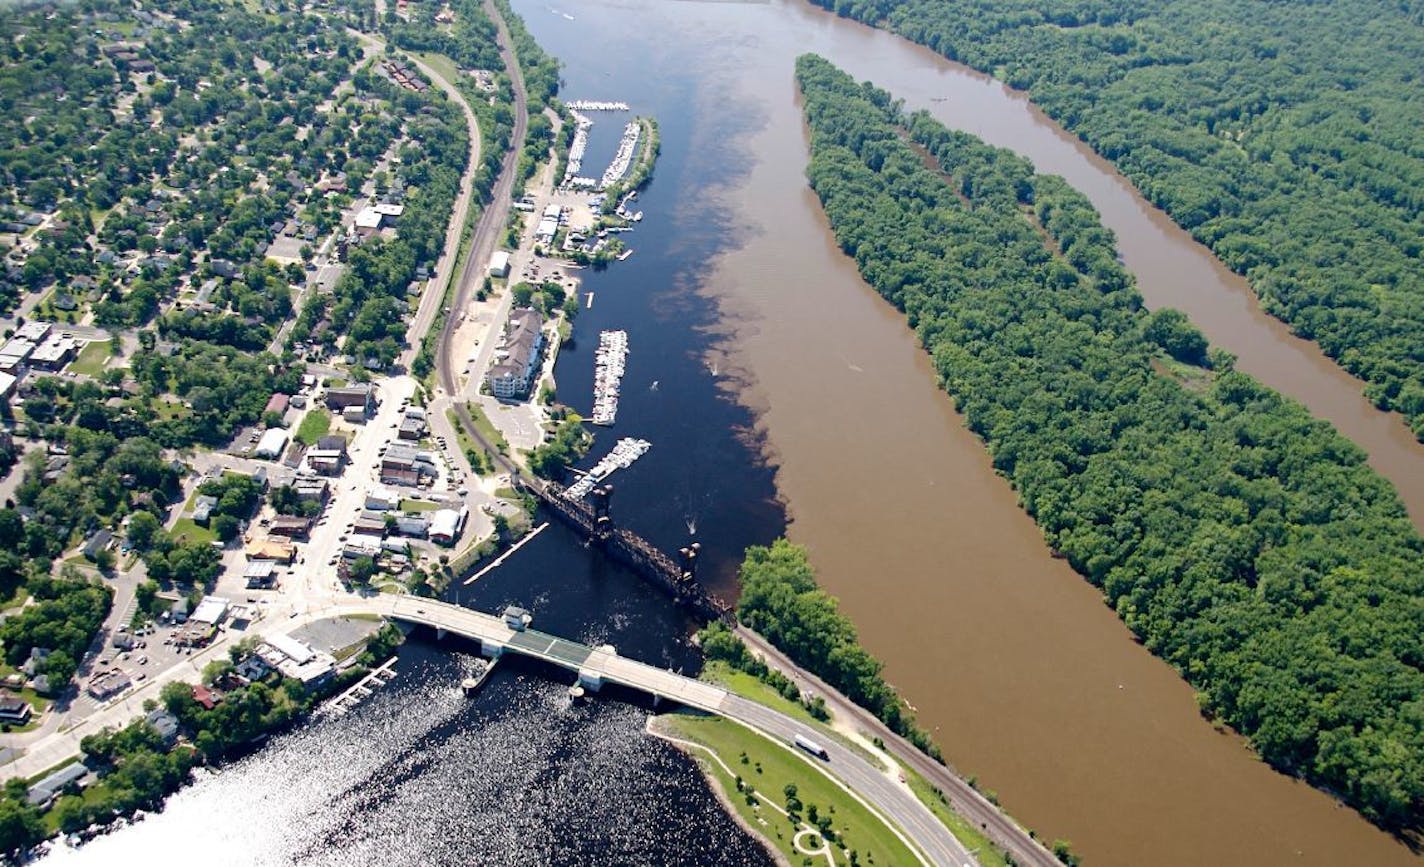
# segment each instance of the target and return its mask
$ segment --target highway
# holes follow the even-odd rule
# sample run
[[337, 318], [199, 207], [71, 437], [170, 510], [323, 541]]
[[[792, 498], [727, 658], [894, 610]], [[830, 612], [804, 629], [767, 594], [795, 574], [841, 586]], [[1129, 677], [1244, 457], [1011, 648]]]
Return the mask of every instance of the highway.
[[857, 728], [871, 736], [880, 738], [888, 751], [944, 793], [955, 811], [977, 826], [998, 845], [1011, 853], [1019, 864], [1037, 867], [1061, 867], [1061, 863], [1035, 838], [953, 771], [923, 753], [865, 709], [857, 705], [817, 677], [803, 670], [759, 634], [739, 624], [734, 631], [743, 642], [771, 666], [789, 677], [806, 693], [822, 696], [835, 716], [843, 720], [853, 720]]

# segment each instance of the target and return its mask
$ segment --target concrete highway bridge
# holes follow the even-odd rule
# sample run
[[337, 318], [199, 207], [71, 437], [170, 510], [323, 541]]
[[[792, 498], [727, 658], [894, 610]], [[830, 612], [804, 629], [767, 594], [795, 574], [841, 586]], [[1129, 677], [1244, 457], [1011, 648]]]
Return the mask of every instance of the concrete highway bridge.
[[[487, 657], [513, 653], [537, 659], [577, 673], [580, 683], [593, 691], [610, 682], [688, 707], [733, 719], [778, 742], [832, 778], [898, 830], [924, 864], [957, 867], [978, 864], [971, 854], [892, 772], [873, 763], [866, 755], [791, 717], [707, 683], [620, 656], [609, 646], [596, 648], [527, 628], [514, 628], [503, 618], [437, 600], [381, 593], [367, 598], [341, 601], [323, 611], [323, 616], [375, 614], [476, 640]], [[816, 761], [791, 746], [798, 734], [814, 740], [828, 751], [825, 761]]]

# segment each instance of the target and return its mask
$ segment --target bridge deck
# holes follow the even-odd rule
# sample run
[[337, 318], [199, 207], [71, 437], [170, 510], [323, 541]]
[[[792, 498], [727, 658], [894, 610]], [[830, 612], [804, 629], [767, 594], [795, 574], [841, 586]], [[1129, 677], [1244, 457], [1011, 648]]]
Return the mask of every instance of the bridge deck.
[[573, 671], [595, 675], [608, 682], [630, 687], [692, 707], [712, 711], [720, 709], [728, 693], [723, 689], [600, 649], [534, 630], [514, 631], [501, 618], [452, 604], [423, 598], [382, 594], [343, 606], [438, 628], [554, 664]]

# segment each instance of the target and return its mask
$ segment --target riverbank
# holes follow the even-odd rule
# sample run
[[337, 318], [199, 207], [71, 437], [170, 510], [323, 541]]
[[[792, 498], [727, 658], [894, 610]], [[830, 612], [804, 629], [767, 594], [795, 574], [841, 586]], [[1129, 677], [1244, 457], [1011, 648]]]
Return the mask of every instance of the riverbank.
[[723, 799], [746, 828], [759, 836], [773, 853], [787, 860], [807, 857], [830, 864], [859, 862], [900, 865], [925, 862], [884, 820], [787, 745], [780, 744], [724, 718], [678, 714], [650, 718], [648, 732], [673, 743], [697, 761], [710, 782], [721, 792]]
[[[118, 730], [106, 729], [81, 741], [83, 754], [27, 781], [31, 787], [59, 769], [82, 760], [87, 771], [35, 805], [23, 793], [7, 789], [0, 797], [0, 812], [10, 818], [0, 825], [0, 853], [28, 851], [59, 834], [68, 835], [71, 845], [88, 840], [145, 813], [160, 812], [166, 799], [192, 781], [192, 772], [199, 767], [221, 768], [227, 762], [246, 755], [269, 738], [305, 723], [324, 701], [363, 680], [378, 662], [392, 663], [392, 653], [405, 639], [401, 629], [388, 624], [356, 645], [331, 649], [347, 658], [359, 653], [356, 662], [310, 688], [255, 662], [255, 654], [209, 662], [198, 685], [176, 681], [165, 686], [155, 708]], [[247, 676], [237, 673], [240, 661]]]
[[[1113, 241], [1086, 200], [1058, 178], [1038, 175], [1024, 162], [920, 115], [908, 116], [819, 57], [807, 55], [796, 64], [812, 132], [811, 180], [838, 237], [853, 244], [865, 278], [913, 320], [935, 323], [918, 331], [944, 383], [1052, 547], [1098, 588], [1140, 640], [1198, 688], [1202, 708], [1245, 734], [1271, 765], [1337, 792], [1374, 822], [1397, 831], [1415, 827], [1424, 792], [1420, 725], [1397, 709], [1394, 699], [1424, 695], [1424, 682], [1415, 671], [1360, 685], [1363, 696], [1343, 707], [1332, 684], [1418, 654], [1418, 634], [1392, 632], [1419, 592], [1419, 539], [1389, 485], [1365, 466], [1357, 450], [1298, 406], [1231, 368], [1180, 313], [1143, 311], [1130, 276], [1115, 262]], [[1324, 582], [1301, 604], [1300, 572], [1350, 570], [1349, 588]], [[886, 165], [914, 177], [915, 193], [884, 187]], [[974, 250], [989, 237], [1013, 251], [1003, 260], [975, 258]], [[1157, 364], [1165, 355], [1199, 369], [1188, 383]], [[929, 170], [899, 136], [907, 135], [936, 157], [939, 171]], [[1208, 538], [1237, 541], [1208, 554], [1201, 544]], [[1317, 560], [1316, 545], [1330, 538], [1330, 565]], [[1012, 334], [1012, 345], [980, 339], [989, 334]], [[913, 265], [901, 257], [907, 247], [924, 252]], [[1029, 201], [1037, 229], [1023, 219]], [[1341, 629], [1360, 637], [1339, 644]], [[949, 172], [972, 185], [947, 183]], [[1332, 611], [1328, 623], [1311, 612]]]

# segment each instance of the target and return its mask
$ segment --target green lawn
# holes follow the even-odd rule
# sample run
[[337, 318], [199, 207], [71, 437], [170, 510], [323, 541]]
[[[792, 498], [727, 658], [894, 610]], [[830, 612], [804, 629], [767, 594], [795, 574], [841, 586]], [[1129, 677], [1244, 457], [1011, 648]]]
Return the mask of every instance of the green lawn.
[[928, 781], [909, 768], [902, 768], [906, 779], [916, 797], [930, 809], [961, 843], [975, 853], [978, 863], [984, 867], [1008, 867], [1003, 853], [969, 821], [954, 811]]
[[427, 52], [421, 52], [416, 55], [435, 72], [451, 84], [456, 84], [460, 81], [458, 69], [449, 58], [442, 54]]
[[439, 508], [438, 504], [423, 500], [406, 499], [401, 501], [399, 505], [400, 510], [406, 512], [416, 512], [433, 511]]
[[[793, 784], [802, 807], [801, 818], [807, 823], [813, 804], [821, 816], [830, 816], [832, 829], [838, 840], [832, 844], [838, 864], [847, 862], [846, 851], [855, 850], [861, 865], [913, 865], [921, 862], [892, 830], [871, 811], [791, 748], [770, 740], [737, 723], [720, 717], [679, 714], [658, 717], [655, 730], [706, 746], [722, 760], [720, 764], [698, 749], [689, 751], [722, 788], [739, 814], [777, 849], [798, 865], [805, 856], [792, 845], [795, 830], [789, 818], [737, 788], [737, 777], [783, 809], [787, 807], [786, 787]], [[823, 856], [813, 863], [825, 864]], [[721, 766], [732, 768], [734, 776]]]
[[[492, 464], [492, 460], [475, 442], [461, 423], [458, 414], [454, 409], [446, 409], [447, 418], [455, 432], [457, 440], [461, 453], [468, 455], [473, 452], [477, 455], [483, 455], [485, 465]], [[477, 416], [472, 412], [472, 419], [476, 421], [477, 428], [483, 416]], [[478, 475], [482, 467], [474, 466], [472, 461], [472, 467]], [[471, 409], [477, 411], [477, 406], [470, 404]], [[487, 419], [484, 424], [488, 424]]]
[[82, 374], [97, 378], [102, 374], [106, 363], [111, 356], [110, 345], [106, 340], [90, 341], [71, 364], [69, 369], [76, 374]]
[[506, 440], [485, 414], [479, 404], [475, 402], [470, 402], [466, 404], [471, 418], [480, 434], [503, 454], [509, 454], [509, 447]]
[[297, 430], [295, 438], [304, 445], [312, 446], [323, 436], [327, 435], [330, 429], [331, 421], [331, 415], [325, 408], [315, 407], [306, 413]]
[[734, 668], [719, 660], [709, 660], [705, 665], [699, 679], [715, 684], [744, 697], [804, 722], [820, 725], [800, 703], [788, 700], [774, 689], [750, 674]]
[[158, 420], [171, 420], [188, 417], [192, 414], [192, 410], [176, 398], [171, 399], [157, 398], [152, 402], [151, 406]]
[[[953, 810], [924, 778], [908, 768], [901, 767], [907, 781], [914, 793], [966, 847], [976, 851], [980, 864], [986, 867], [1007, 867], [1003, 855], [977, 828]], [[700, 679], [716, 684], [730, 691], [803, 721], [818, 725], [801, 704], [787, 700], [776, 691], [752, 675], [733, 668], [723, 661], [711, 660], [706, 663]], [[859, 744], [849, 742], [838, 733], [825, 730], [823, 735], [837, 740], [855, 750], [874, 764], [881, 765], [879, 758], [869, 755]]]
[[217, 537], [211, 529], [197, 525], [191, 518], [184, 517], [179, 519], [175, 524], [170, 534], [176, 541], [185, 537], [189, 541], [202, 542], [206, 543], [216, 541]]

